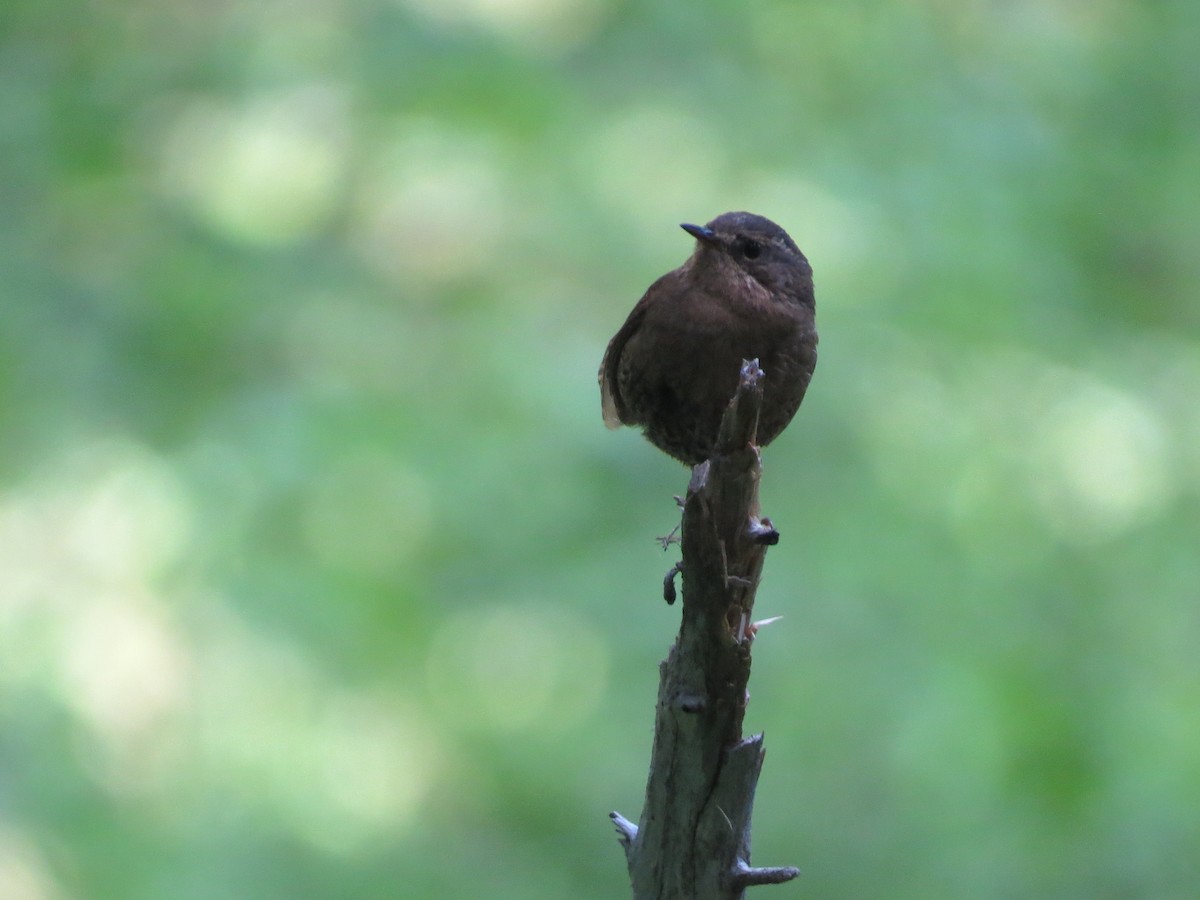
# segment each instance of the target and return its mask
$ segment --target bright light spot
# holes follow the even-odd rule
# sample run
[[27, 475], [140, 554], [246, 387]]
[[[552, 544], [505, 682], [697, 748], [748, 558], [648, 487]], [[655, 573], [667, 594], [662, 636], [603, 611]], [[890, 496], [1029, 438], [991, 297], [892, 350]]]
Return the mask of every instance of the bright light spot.
[[364, 838], [377, 831], [410, 824], [431, 784], [438, 764], [432, 754], [429, 731], [413, 712], [368, 697], [335, 697], [324, 711], [316, 735], [315, 784], [329, 800], [329, 809], [314, 810], [310, 830], [328, 847], [346, 846], [348, 828], [352, 836]]
[[182, 641], [149, 605], [124, 596], [103, 598], [79, 598], [80, 604], [64, 627], [63, 674], [66, 698], [109, 745], [125, 745], [147, 735], [163, 717], [182, 702], [187, 663]]
[[136, 445], [113, 441], [82, 444], [62, 458], [49, 462], [41, 477], [0, 497], [0, 675], [31, 674], [50, 645], [71, 645], [74, 624], [99, 598], [152, 596], [151, 582], [181, 555], [190, 531], [190, 508], [184, 491], [166, 464]]
[[428, 661], [429, 684], [437, 706], [464, 727], [504, 732], [519, 731], [555, 732], [569, 728], [588, 715], [602, 697], [608, 678], [609, 654], [594, 625], [556, 606], [524, 604], [477, 608], [459, 613], [445, 622], [432, 639]]
[[87, 571], [88, 577], [120, 584], [139, 583], [153, 576], [177, 559], [187, 542], [190, 530], [190, 512], [185, 492], [167, 464], [134, 445], [102, 444], [85, 449], [66, 463], [64, 493], [56, 499], [64, 517], [60, 524], [64, 556]]
[[56, 900], [63, 895], [49, 872], [41, 855], [29, 840], [12, 828], [0, 828], [0, 896], [6, 900]]
[[1013, 513], [1040, 520], [1066, 540], [1107, 539], [1146, 520], [1165, 507], [1179, 487], [1171, 428], [1147, 396], [1112, 386], [1085, 370], [1072, 370], [1012, 348], [947, 357], [932, 355], [929, 347], [910, 343], [881, 360], [863, 358], [868, 414], [864, 416], [881, 480], [912, 505], [949, 516], [965, 537], [975, 533], [994, 547], [997, 524], [1011, 537], [1027, 533], [1013, 526]]
[[269, 810], [312, 844], [333, 852], [351, 852], [381, 835], [413, 826], [423, 798], [435, 785], [443, 754], [434, 730], [405, 698], [341, 690], [327, 683], [303, 655], [289, 645], [251, 631], [226, 608], [212, 604], [211, 638], [199, 652], [195, 683], [198, 707], [198, 751], [225, 787], [233, 789], [243, 805]]
[[409, 7], [430, 19], [450, 26], [476, 26], [484, 28], [529, 50], [540, 53], [554, 53], [575, 45], [586, 39], [598, 26], [604, 7], [600, 0], [404, 0]]
[[313, 483], [303, 517], [304, 531], [308, 543], [322, 561], [332, 566], [375, 573], [393, 572], [420, 552], [431, 525], [433, 513], [431, 489], [422, 476], [396, 459], [381, 452], [366, 450], [349, 455], [337, 462], [334, 468]]
[[1164, 426], [1150, 407], [1134, 396], [1095, 382], [1078, 379], [1064, 395], [1045, 412], [1043, 443], [1045, 473], [1053, 476], [1038, 483], [1038, 495], [1047, 518], [1066, 536], [1107, 536], [1124, 530], [1162, 507], [1172, 481], [1167, 469], [1166, 436]]
[[[175, 583], [165, 594], [166, 571], [185, 552], [191, 521], [188, 498], [167, 463], [128, 442], [101, 440], [48, 462], [43, 476], [0, 497], [0, 695], [15, 688], [40, 696], [53, 691], [70, 714], [82, 764], [101, 787], [116, 794], [153, 793], [183, 817], [192, 801], [210, 805], [215, 795], [246, 809], [265, 810], [315, 846], [346, 852], [412, 824], [444, 758], [436, 735], [407, 699], [371, 691], [351, 692], [329, 683], [297, 648], [248, 628], [221, 600]], [[429, 500], [423, 483], [368, 454], [348, 460], [320, 489], [321, 550], [350, 565], [379, 564], [394, 558], [384, 539], [410, 546], [407, 515], [426, 528]], [[10, 850], [0, 829], [0, 897], [45, 897], [32, 856]], [[369, 546], [351, 548], [327, 531], [351, 517], [335, 496], [344, 490], [360, 503], [357, 527], [382, 529], [384, 537], [353, 533]], [[188, 610], [187, 628], [172, 614], [177, 603]], [[368, 482], [382, 495], [371, 499]]]
[[157, 772], [150, 763], [160, 749], [165, 717], [180, 705], [187, 663], [182, 640], [171, 625], [154, 588], [163, 571], [181, 555], [190, 529], [190, 511], [185, 493], [167, 465], [137, 445], [115, 441], [83, 443], [62, 458], [49, 463], [40, 478], [0, 499], [0, 681], [51, 681], [96, 744], [88, 759], [95, 773], [115, 789], [143, 782]]
[[179, 198], [212, 226], [234, 238], [257, 244], [282, 244], [304, 237], [322, 224], [335, 203], [348, 152], [346, 113], [341, 93], [325, 84], [255, 98], [239, 107], [199, 99], [184, 106], [170, 127], [164, 146], [163, 191]]
[[365, 177], [360, 196], [360, 232], [357, 241], [365, 260], [379, 271], [400, 283], [427, 283], [453, 279], [485, 270], [496, 258], [509, 210], [515, 207], [501, 179], [505, 164], [499, 153], [478, 135], [451, 133], [429, 122], [411, 121], [402, 124], [400, 137], [380, 154]]

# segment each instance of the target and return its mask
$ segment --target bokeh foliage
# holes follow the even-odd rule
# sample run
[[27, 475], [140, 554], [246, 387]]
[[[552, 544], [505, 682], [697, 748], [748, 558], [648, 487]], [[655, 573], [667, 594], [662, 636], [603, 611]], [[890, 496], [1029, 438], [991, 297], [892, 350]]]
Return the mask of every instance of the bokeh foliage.
[[1200, 889], [1200, 302], [1200, 5], [1182, 2], [783, 3], [442, 0], [167, 3], [8, 0], [0, 16], [0, 731], [0, 895], [17, 900], [72, 898], [623, 896], [623, 862], [604, 814], [638, 815], [657, 674], [677, 618], [657, 597], [666, 558], [649, 539], [670, 529], [686, 474], [631, 433], [603, 430], [594, 375], [605, 342], [646, 285], [690, 251], [676, 224], [743, 207], [779, 220], [811, 257], [817, 276], [822, 362], [798, 421], [767, 453], [763, 503], [783, 533], [758, 599], [762, 615], [787, 614], [760, 637], [747, 726], [768, 731], [754, 861], [804, 869], [777, 897], [1193, 898]]

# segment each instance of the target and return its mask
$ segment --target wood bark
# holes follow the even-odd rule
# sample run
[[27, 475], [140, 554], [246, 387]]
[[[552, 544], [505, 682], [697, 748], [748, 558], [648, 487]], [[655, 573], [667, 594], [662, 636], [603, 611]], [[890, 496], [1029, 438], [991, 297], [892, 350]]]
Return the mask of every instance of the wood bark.
[[767, 548], [779, 539], [769, 519], [761, 518], [757, 494], [762, 469], [755, 441], [764, 374], [755, 360], [744, 363], [738, 388], [725, 414], [713, 458], [694, 469], [683, 506], [682, 561], [667, 577], [663, 593], [672, 599], [674, 571], [682, 572], [683, 609], [679, 635], [661, 666], [653, 748], [643, 813], [637, 826], [616, 812], [611, 814], [624, 848], [635, 900], [735, 900], [751, 885], [786, 882], [799, 874], [793, 867], [755, 868], [750, 865], [751, 816], [756, 787], [765, 752], [762, 734], [742, 738], [754, 634], [752, 611]]

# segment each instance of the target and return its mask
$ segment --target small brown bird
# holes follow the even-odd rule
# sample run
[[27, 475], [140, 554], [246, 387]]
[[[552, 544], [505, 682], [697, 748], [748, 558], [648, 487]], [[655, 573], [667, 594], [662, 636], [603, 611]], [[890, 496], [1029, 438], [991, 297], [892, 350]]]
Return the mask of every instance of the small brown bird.
[[682, 266], [654, 281], [609, 344], [599, 371], [604, 421], [612, 429], [624, 424], [642, 426], [646, 438], [664, 452], [691, 466], [710, 458], [723, 414], [735, 391], [742, 361], [757, 358], [765, 373], [763, 402], [758, 431], [758, 445], [766, 446], [784, 430], [800, 406], [816, 365], [815, 303], [811, 265], [786, 232], [769, 219], [744, 212], [728, 212], [701, 226], [683, 223], [682, 228], [697, 239], [696, 250]]

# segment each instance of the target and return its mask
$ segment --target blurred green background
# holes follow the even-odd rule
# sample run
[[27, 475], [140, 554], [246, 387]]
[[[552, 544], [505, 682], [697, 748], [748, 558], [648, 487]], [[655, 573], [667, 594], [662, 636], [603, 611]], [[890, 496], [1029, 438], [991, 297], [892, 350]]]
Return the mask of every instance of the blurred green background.
[[768, 752], [755, 820], [754, 862], [801, 866], [801, 879], [762, 896], [829, 898], [1194, 898], [1200, 895], [1200, 160], [1200, 5], [1185, 2], [839, 3], [529, 0], [5, 2], [0, 18], [0, 895], [8, 900], [91, 898], [625, 897], [625, 866], [606, 813], [640, 813], [658, 672], [679, 616], [660, 601], [660, 577], [674, 559], [651, 540], [671, 528], [687, 473], [631, 432], [602, 428], [595, 374], [605, 344], [646, 286], [692, 249], [677, 224], [745, 208], [779, 221], [816, 269], [822, 357], [805, 408], [765, 456], [764, 506], [784, 535], [769, 557], [757, 611], [786, 617], [759, 637], [747, 728], [766, 731]]

